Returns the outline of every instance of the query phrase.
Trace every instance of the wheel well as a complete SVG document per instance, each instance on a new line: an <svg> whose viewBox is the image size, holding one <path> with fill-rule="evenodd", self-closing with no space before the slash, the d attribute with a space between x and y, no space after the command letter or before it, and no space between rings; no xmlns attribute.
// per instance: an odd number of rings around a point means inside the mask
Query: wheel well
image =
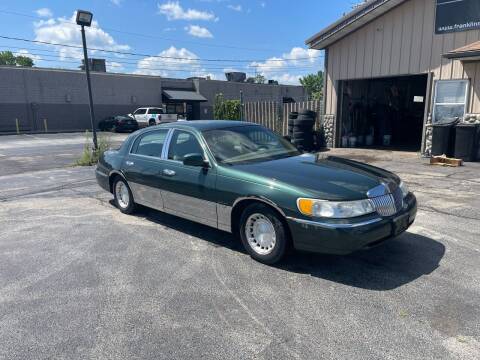
<svg viewBox="0 0 480 360"><path fill-rule="evenodd" d="M266 206L272 210L277 214L279 218L282 222L288 235L290 242L292 241L292 235L289 227L285 217L280 211L273 206L267 202L262 201L254 199L246 199L237 203L232 210L231 215L231 230L234 235L238 234L239 226L240 226L239 221L242 213L249 205L254 204L260 204Z"/></svg>
<svg viewBox="0 0 480 360"><path fill-rule="evenodd" d="M150 118L149 120L149 124L151 122L155 122L157 121L153 118Z"/></svg>
<svg viewBox="0 0 480 360"><path fill-rule="evenodd" d="M122 177L118 174L116 173L112 173L114 174L110 175L109 180L109 185L110 191L113 195L113 187L115 180L118 177Z"/></svg>

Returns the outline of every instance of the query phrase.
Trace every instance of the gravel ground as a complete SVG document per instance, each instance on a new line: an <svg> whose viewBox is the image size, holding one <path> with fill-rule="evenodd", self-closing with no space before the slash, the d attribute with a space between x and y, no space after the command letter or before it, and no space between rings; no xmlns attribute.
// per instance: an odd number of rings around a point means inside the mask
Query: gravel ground
<svg viewBox="0 0 480 360"><path fill-rule="evenodd" d="M123 215L112 206L111 196L96 185L92 168L69 167L82 148L83 134L26 137L0 137L0 359L175 359L193 358L216 359L317 359L480 359L480 164L468 164L461 168L432 167L415 154L359 150L334 150L332 154L359 159L398 172L415 192L420 204L417 220L407 233L376 248L343 257L296 253L277 266L271 267L253 261L229 234L152 210L144 209L134 216ZM61 159L54 154L70 154Z"/></svg>

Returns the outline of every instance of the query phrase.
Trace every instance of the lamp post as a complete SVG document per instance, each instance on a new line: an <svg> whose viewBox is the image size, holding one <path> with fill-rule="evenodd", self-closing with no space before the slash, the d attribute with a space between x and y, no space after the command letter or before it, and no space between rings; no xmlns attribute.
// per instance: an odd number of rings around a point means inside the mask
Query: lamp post
<svg viewBox="0 0 480 360"><path fill-rule="evenodd" d="M83 46L84 58L84 65L86 73L88 90L89 96L89 102L91 122L94 150L98 149L97 137L95 123L95 118L94 113L92 91L91 86L90 73L86 42L85 31L84 26L90 27L92 22L93 14L90 12L81 10L77 10L76 23L81 26L81 30Z"/></svg>

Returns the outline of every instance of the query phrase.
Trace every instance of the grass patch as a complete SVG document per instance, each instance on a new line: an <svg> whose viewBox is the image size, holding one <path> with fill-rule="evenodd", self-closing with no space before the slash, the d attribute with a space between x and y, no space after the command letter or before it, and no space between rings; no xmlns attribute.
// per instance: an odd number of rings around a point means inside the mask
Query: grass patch
<svg viewBox="0 0 480 360"><path fill-rule="evenodd" d="M103 154L103 153L111 148L111 140L109 136L101 134L97 137L98 149L96 150L93 149L93 144L92 139L89 132L87 130L85 134L86 139L83 151L79 159L75 161L74 165L79 166L89 166L96 165L99 159Z"/></svg>

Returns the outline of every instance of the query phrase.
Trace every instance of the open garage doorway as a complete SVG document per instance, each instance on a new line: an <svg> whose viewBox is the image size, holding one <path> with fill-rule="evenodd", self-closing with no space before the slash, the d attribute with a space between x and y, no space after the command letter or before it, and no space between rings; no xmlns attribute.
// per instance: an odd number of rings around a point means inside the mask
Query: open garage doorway
<svg viewBox="0 0 480 360"><path fill-rule="evenodd" d="M337 144L341 147L366 147L410 151L417 151L421 150L422 135L426 98L428 75L421 75L394 77L363 80L345 80L340 82L340 90L341 96L339 104L339 121L337 125Z"/></svg>

